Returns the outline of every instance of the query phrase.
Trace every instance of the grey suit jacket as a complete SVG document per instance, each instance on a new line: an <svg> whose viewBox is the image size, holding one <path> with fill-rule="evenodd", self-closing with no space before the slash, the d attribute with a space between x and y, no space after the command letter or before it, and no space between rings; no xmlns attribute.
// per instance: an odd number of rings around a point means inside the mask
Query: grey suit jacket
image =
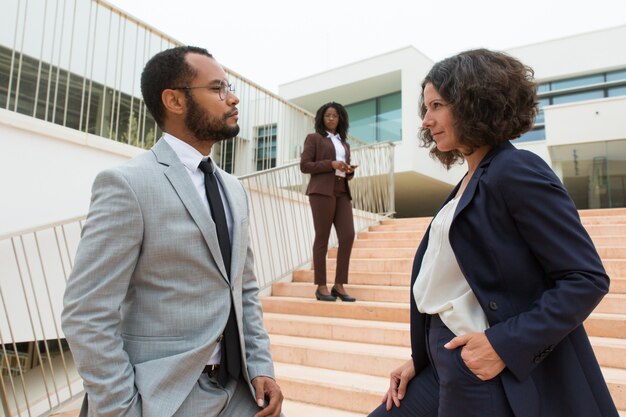
<svg viewBox="0 0 626 417"><path fill-rule="evenodd" d="M218 242L214 222L199 197L184 166L165 140L159 140L151 150L119 166L100 173L94 182L91 205L65 295L62 325L88 396L81 414L92 416L171 416L191 391L216 345L228 318L232 296L240 335L244 377L248 382L260 375L274 377L268 337L263 325L249 236L247 196L240 181L220 169L217 173L228 200L233 220L231 282L227 277Z"/></svg>

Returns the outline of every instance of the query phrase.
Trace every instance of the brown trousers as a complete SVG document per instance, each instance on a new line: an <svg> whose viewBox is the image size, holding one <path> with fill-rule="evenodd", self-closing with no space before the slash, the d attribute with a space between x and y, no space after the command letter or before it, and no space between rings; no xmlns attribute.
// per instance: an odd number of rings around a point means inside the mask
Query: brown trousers
<svg viewBox="0 0 626 417"><path fill-rule="evenodd" d="M329 196L318 194L310 194L309 199L311 207L315 232L313 248L314 281L316 285L326 285L326 258L331 228L334 223L339 243L338 250L335 283L344 284L348 282L348 276L350 256L355 235L351 201L349 197L345 178L336 177L334 190L335 196Z"/></svg>

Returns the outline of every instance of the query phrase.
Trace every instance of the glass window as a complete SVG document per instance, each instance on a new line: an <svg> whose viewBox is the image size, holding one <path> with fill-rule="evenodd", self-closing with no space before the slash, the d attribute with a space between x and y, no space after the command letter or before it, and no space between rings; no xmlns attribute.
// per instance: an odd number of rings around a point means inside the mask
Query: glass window
<svg viewBox="0 0 626 417"><path fill-rule="evenodd" d="M608 96L610 97L626 95L626 86L622 86L620 87L613 87L608 89Z"/></svg>
<svg viewBox="0 0 626 417"><path fill-rule="evenodd" d="M550 104L550 99L548 98L543 98L538 100L538 105L539 111L536 118L535 122L536 124L540 124L545 123L545 115L543 109L546 106Z"/></svg>
<svg viewBox="0 0 626 417"><path fill-rule="evenodd" d="M552 91L584 86L596 84L604 82L604 74L595 74L592 75L555 81L551 82Z"/></svg>
<svg viewBox="0 0 626 417"><path fill-rule="evenodd" d="M538 93L548 92L550 89L550 84L548 83L543 83L538 85L537 90Z"/></svg>
<svg viewBox="0 0 626 417"><path fill-rule="evenodd" d="M271 168L276 166L276 158L277 128L276 124L257 127L257 132L255 140L256 142L256 170L258 171Z"/></svg>
<svg viewBox="0 0 626 417"><path fill-rule="evenodd" d="M373 143L383 141L398 141L402 139L401 93L397 92L358 103L346 106L349 115L350 123L350 128L349 133L361 142L368 143Z"/></svg>
<svg viewBox="0 0 626 417"><path fill-rule="evenodd" d="M372 143L376 142L376 100L374 99L346 106L346 108L349 115L349 123L350 121L349 133L360 141L367 143Z"/></svg>
<svg viewBox="0 0 626 417"><path fill-rule="evenodd" d="M400 92L385 96L379 98L378 125L378 130L377 141L400 141L402 138L401 132L402 126L401 103L401 93Z"/></svg>
<svg viewBox="0 0 626 417"><path fill-rule="evenodd" d="M545 128L541 127L543 128L534 129L524 134L519 138L513 141L513 143L516 143L527 142L545 140Z"/></svg>
<svg viewBox="0 0 626 417"><path fill-rule="evenodd" d="M606 81L611 81L626 80L626 69L622 70L620 70L607 73L606 76Z"/></svg>
<svg viewBox="0 0 626 417"><path fill-rule="evenodd" d="M603 90L593 90L584 92L567 94L553 97L553 104L559 104L575 102L588 100L602 98L605 96Z"/></svg>
<svg viewBox="0 0 626 417"><path fill-rule="evenodd" d="M558 165L563 182L578 209L621 207L626 206L626 140L586 143L552 147L550 151L552 163Z"/></svg>

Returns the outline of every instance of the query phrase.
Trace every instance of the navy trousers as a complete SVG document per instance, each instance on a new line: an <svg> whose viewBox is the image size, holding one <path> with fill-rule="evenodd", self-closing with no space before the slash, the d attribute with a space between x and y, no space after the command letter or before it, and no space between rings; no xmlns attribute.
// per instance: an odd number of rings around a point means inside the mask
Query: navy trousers
<svg viewBox="0 0 626 417"><path fill-rule="evenodd" d="M515 417L509 405L499 376L489 381L482 381L473 374L466 366L461 357L461 348L450 351L442 346L455 336L443 323L437 315L431 316L427 334L430 361L432 365L420 372L407 386L407 392L399 408L392 406L391 410L387 411L384 403L371 413L368 417Z"/></svg>

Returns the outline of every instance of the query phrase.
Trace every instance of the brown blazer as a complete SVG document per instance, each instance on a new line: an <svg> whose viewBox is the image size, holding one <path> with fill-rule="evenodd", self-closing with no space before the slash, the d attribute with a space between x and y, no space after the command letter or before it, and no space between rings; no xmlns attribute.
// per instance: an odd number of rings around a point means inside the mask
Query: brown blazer
<svg viewBox="0 0 626 417"><path fill-rule="evenodd" d="M302 172L312 174L306 192L307 195L312 194L320 194L330 196L334 196L335 182L336 182L335 171L331 163L337 159L334 145L330 139L317 133L311 133L306 137L300 163L300 168ZM350 146L344 139L342 142L346 151L346 163L350 165ZM347 180L346 185L349 198L352 199ZM345 176L349 180L354 176L354 172Z"/></svg>

